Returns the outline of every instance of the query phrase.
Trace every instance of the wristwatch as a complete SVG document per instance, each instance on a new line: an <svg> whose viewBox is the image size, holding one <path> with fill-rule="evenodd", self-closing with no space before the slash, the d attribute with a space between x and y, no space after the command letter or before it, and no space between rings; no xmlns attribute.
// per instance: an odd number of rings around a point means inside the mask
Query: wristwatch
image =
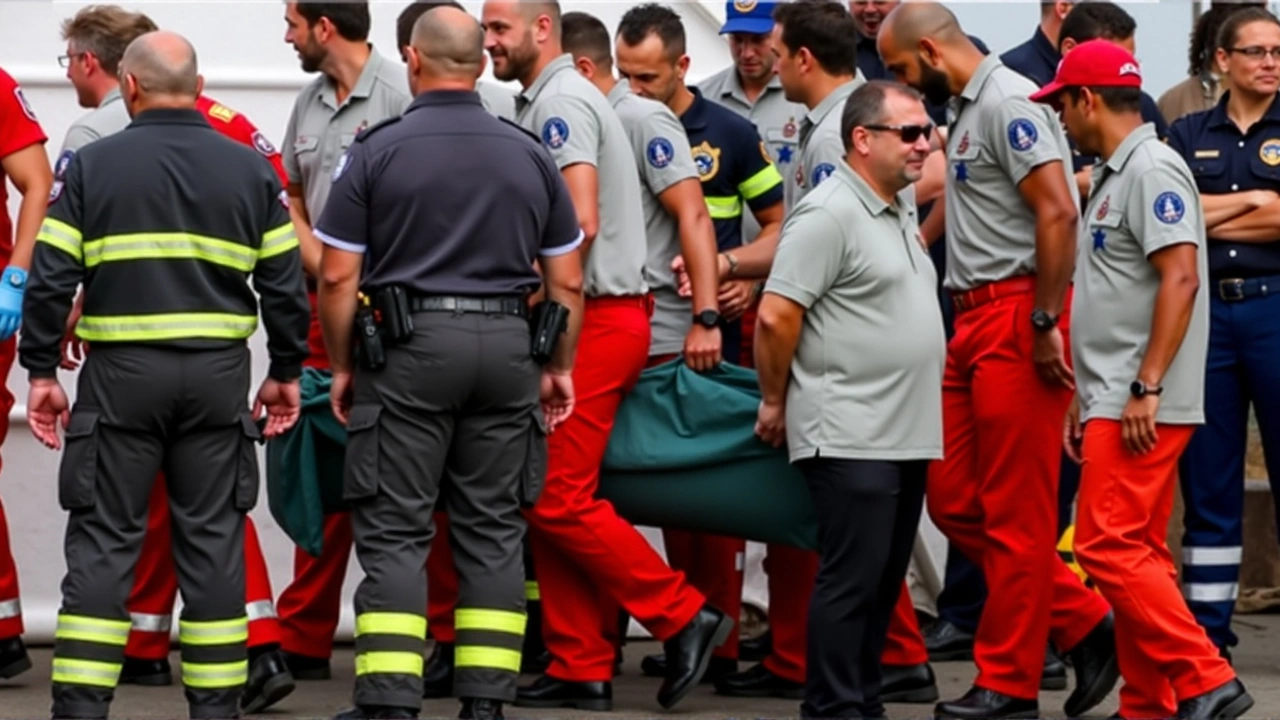
<svg viewBox="0 0 1280 720"><path fill-rule="evenodd" d="M1036 309L1031 314L1031 323L1036 330L1042 332L1051 330L1057 328L1058 318L1041 309Z"/></svg>
<svg viewBox="0 0 1280 720"><path fill-rule="evenodd" d="M1136 380L1131 383L1130 390L1132 396L1141 399L1148 395L1159 396L1163 391L1162 386L1148 387L1142 380Z"/></svg>
<svg viewBox="0 0 1280 720"><path fill-rule="evenodd" d="M709 329L717 327L720 321L720 315L717 310L707 309L695 314L693 321Z"/></svg>

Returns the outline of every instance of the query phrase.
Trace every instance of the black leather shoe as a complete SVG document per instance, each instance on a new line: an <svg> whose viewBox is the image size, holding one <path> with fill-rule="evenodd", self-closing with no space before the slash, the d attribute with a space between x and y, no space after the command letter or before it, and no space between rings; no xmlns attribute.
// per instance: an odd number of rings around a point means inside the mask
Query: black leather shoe
<svg viewBox="0 0 1280 720"><path fill-rule="evenodd" d="M148 660L126 657L124 661L119 679L119 684L129 684L154 687L171 685L173 681L170 663L168 659L156 660Z"/></svg>
<svg viewBox="0 0 1280 720"><path fill-rule="evenodd" d="M1254 701L1237 678L1209 692L1179 702L1176 715L1176 720L1233 720L1241 716L1254 705Z"/></svg>
<svg viewBox="0 0 1280 720"><path fill-rule="evenodd" d="M250 662L249 676L241 700L241 707L246 714L256 714L285 698L295 689L295 681L286 664L282 652L278 650L271 650L256 655Z"/></svg>
<svg viewBox="0 0 1280 720"><path fill-rule="evenodd" d="M1067 671L1064 663L1054 648L1050 646L1046 651L1040 686L1040 690L1056 691L1065 690L1067 686Z"/></svg>
<svg viewBox="0 0 1280 720"><path fill-rule="evenodd" d="M331 676L330 662L328 658L322 658L293 653L285 651L283 654L286 665L295 680L305 681L316 680L328 680Z"/></svg>
<svg viewBox="0 0 1280 720"><path fill-rule="evenodd" d="M939 696L936 679L931 667L928 663L911 666L898 666L886 665L882 666L882 676L879 700L883 703L907 703L911 704L936 702Z"/></svg>
<svg viewBox="0 0 1280 720"><path fill-rule="evenodd" d="M940 619L930 625L923 634L930 662L971 660L973 656L974 635L961 629L947 621Z"/></svg>
<svg viewBox="0 0 1280 720"><path fill-rule="evenodd" d="M458 718L462 720L503 720L502 705L500 701L489 699L462 698L462 706Z"/></svg>
<svg viewBox="0 0 1280 720"><path fill-rule="evenodd" d="M20 636L0 640L0 679L6 679L14 677L32 668L32 663L24 643Z"/></svg>
<svg viewBox="0 0 1280 720"><path fill-rule="evenodd" d="M703 606L688 624L677 634L664 642L664 652L667 662L667 674L657 694L658 703L665 709L671 709L696 686L706 672L715 649L723 644L735 627L734 619L708 604Z"/></svg>
<svg viewBox="0 0 1280 720"><path fill-rule="evenodd" d="M543 649L535 654L522 654L521 668L520 672L523 674L532 674L537 675L544 674L551 661L551 655L549 650Z"/></svg>
<svg viewBox="0 0 1280 720"><path fill-rule="evenodd" d="M959 700L939 703L935 708L935 720L1035 719L1039 717L1038 702L1034 699L1027 700L1014 698L990 690L974 687Z"/></svg>
<svg viewBox="0 0 1280 720"><path fill-rule="evenodd" d="M775 697L791 699L802 699L804 695L804 684L791 681L775 675L762 664L757 664L746 671L725 677L715 682L715 693L730 697Z"/></svg>
<svg viewBox="0 0 1280 720"><path fill-rule="evenodd" d="M572 708L597 712L612 712L612 684L608 682L575 682L565 681L543 675L530 685L518 688L515 705L519 707L542 708Z"/></svg>
<svg viewBox="0 0 1280 720"><path fill-rule="evenodd" d="M720 678L738 672L738 662L732 658L718 657L713 655L706 672L700 682L706 684L713 683ZM657 654L643 657L641 665L642 672L645 676L654 677L665 677L667 669L665 654Z"/></svg>
<svg viewBox="0 0 1280 720"><path fill-rule="evenodd" d="M423 698L432 699L452 697L453 692L453 684L455 660L454 645L450 643L436 642L432 652L426 661L423 673Z"/></svg>
<svg viewBox="0 0 1280 720"><path fill-rule="evenodd" d="M738 659L745 662L761 662L770 654L772 646L771 631L767 631L755 638L740 641Z"/></svg>
<svg viewBox="0 0 1280 720"><path fill-rule="evenodd" d="M334 716L333 720L416 720L419 716L419 711L403 708L376 706L367 706L363 707L355 707L344 711Z"/></svg>
<svg viewBox="0 0 1280 720"><path fill-rule="evenodd" d="M1115 646L1115 638L1113 618L1110 612L1082 641L1069 651L1076 677L1075 688L1065 702L1063 708L1067 717L1078 718L1100 703L1110 694L1120 677Z"/></svg>

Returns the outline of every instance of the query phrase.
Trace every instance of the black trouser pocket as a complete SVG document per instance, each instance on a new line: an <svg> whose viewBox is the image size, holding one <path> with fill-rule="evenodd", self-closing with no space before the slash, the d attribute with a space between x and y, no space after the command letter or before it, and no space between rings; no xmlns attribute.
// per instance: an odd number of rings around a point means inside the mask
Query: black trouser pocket
<svg viewBox="0 0 1280 720"><path fill-rule="evenodd" d="M353 406L348 420L343 483L343 500L350 502L369 498L376 495L378 488L379 450L379 419L382 409L379 405L362 404Z"/></svg>
<svg viewBox="0 0 1280 720"><path fill-rule="evenodd" d="M98 466L99 423L100 415L97 410L81 410L73 411L65 435L66 447L60 465L58 494L60 506L66 511L93 508L95 497L95 485Z"/></svg>
<svg viewBox="0 0 1280 720"><path fill-rule="evenodd" d="M261 431L251 414L246 412L240 415L237 472L234 493L234 505L237 510L247 512L256 505L260 488L260 475L256 444L261 438Z"/></svg>
<svg viewBox="0 0 1280 720"><path fill-rule="evenodd" d="M525 462L521 472L521 485L520 489L522 506L531 507L536 503L543 489L548 463L547 432L546 419L541 407L536 407L531 414L531 425L528 435Z"/></svg>

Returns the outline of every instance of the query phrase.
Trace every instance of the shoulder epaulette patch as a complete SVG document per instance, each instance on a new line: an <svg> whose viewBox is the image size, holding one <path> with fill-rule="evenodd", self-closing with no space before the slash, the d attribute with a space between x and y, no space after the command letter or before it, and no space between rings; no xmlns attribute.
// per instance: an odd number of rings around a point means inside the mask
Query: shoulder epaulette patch
<svg viewBox="0 0 1280 720"><path fill-rule="evenodd" d="M236 116L236 112L225 106L219 103L215 103L209 109L208 114L225 122L230 122Z"/></svg>
<svg viewBox="0 0 1280 720"><path fill-rule="evenodd" d="M538 134L533 132L516 122L504 117L498 117L502 122L512 127L517 129L534 140L536 144L541 145L543 144L542 139Z"/></svg>

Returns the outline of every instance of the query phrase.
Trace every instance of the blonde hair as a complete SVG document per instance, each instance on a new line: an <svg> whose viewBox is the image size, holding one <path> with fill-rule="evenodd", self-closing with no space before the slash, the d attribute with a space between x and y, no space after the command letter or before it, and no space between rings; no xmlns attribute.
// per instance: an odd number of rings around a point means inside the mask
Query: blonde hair
<svg viewBox="0 0 1280 720"><path fill-rule="evenodd" d="M145 14L132 12L115 5L92 5L81 9L75 16L64 21L62 27L62 38L72 44L74 51L92 53L106 72L116 74L125 50L132 41L143 34L157 30L158 26Z"/></svg>

